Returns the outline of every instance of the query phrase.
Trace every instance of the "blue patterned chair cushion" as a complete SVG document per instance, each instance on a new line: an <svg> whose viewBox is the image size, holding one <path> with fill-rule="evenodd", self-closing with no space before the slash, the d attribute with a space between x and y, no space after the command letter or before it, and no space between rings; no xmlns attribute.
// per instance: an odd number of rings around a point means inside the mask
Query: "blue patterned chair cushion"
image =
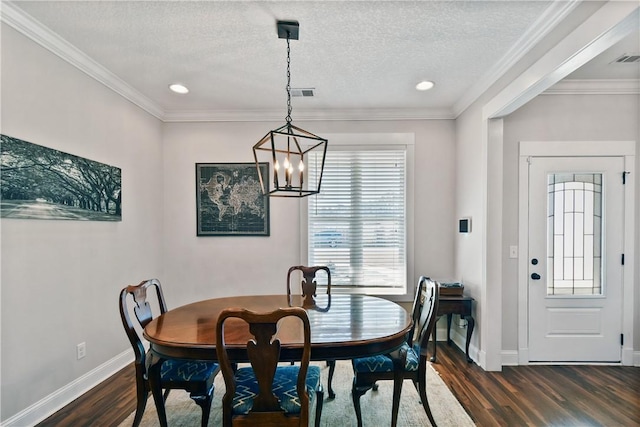
<svg viewBox="0 0 640 427"><path fill-rule="evenodd" d="M205 381L210 378L216 369L218 369L218 363L195 361L174 360L170 359L165 361L164 361L161 367L161 380L166 381Z"/></svg>
<svg viewBox="0 0 640 427"><path fill-rule="evenodd" d="M391 358L387 355L378 355L375 356L353 359L352 363L354 371L359 372L393 372L393 363ZM415 346L412 350L406 342L401 348L405 348L407 350L407 354L405 366L405 371L417 371L419 363L419 346Z"/></svg>
<svg viewBox="0 0 640 427"><path fill-rule="evenodd" d="M300 403L296 389L299 366L294 365L292 366L279 366L276 370L272 388L275 395L279 400L281 408L288 414L296 414L300 413ZM253 406L253 400L258 392L258 383L251 366L237 369L235 377L236 379L236 391L233 400L233 415L247 414ZM307 373L306 384L310 402L312 401L320 382L320 368L317 366L309 366Z"/></svg>

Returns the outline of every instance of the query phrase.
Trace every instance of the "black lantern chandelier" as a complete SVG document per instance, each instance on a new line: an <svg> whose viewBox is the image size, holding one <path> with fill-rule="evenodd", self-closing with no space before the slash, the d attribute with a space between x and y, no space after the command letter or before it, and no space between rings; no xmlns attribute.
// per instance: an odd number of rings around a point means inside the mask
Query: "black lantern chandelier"
<svg viewBox="0 0 640 427"><path fill-rule="evenodd" d="M298 40L299 32L299 23L295 21L277 21L278 37L287 39L287 110L286 123L282 126L267 133L253 148L254 157L263 193L273 196L290 197L302 197L319 193L320 189L328 141L307 131L293 125L291 116L292 108L291 104L290 65L290 40ZM273 175L272 180L273 188L269 189L269 174ZM309 174L310 163L314 165L313 174ZM268 163L268 168L263 167Z"/></svg>

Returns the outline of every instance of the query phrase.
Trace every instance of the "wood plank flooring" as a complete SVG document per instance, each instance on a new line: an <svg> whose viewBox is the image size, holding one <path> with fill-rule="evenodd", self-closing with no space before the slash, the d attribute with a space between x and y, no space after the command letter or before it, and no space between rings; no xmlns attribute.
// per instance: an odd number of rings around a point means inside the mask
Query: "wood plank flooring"
<svg viewBox="0 0 640 427"><path fill-rule="evenodd" d="M438 361L434 366L449 387L478 426L626 426L640 426L640 368L615 366L532 366L504 367L502 372L486 372L473 363L467 363L463 352L456 347L438 343ZM116 426L135 409L134 370L132 364L51 416L37 426Z"/></svg>
<svg viewBox="0 0 640 427"><path fill-rule="evenodd" d="M448 386L478 426L625 426L640 426L640 368L617 366L543 366L539 365L503 367L503 372L486 372L475 364L465 364L463 352L456 348L438 343L438 362L434 366Z"/></svg>

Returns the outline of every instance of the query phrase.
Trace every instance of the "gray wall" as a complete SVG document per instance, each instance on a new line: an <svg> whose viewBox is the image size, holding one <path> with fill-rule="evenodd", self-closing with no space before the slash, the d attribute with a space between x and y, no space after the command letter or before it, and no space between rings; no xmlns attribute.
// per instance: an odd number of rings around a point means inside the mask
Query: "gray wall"
<svg viewBox="0 0 640 427"><path fill-rule="evenodd" d="M128 343L121 325L116 302L120 288L150 276L162 276L163 268L161 260L163 191L161 123L121 97L78 70L2 24L2 64L1 133L117 167L122 168L123 210L121 222L104 222L1 219L1 393L1 415L3 420L86 374L123 351ZM76 361L76 344L86 341L87 357Z"/></svg>
<svg viewBox="0 0 640 427"><path fill-rule="evenodd" d="M284 290L286 276L282 275L291 265L307 262L300 258L300 203L306 203L308 199L270 198L271 237L197 237L195 230L195 163L220 162L252 162L252 145L270 129L278 127L281 123L248 123L169 123L164 126L165 221L164 226L164 260L166 283L172 286L167 292L173 305L206 297L230 295L279 293ZM416 278L423 274L440 279L450 278L453 271L453 234L455 227L453 216L454 175L452 166L454 157L454 127L452 119L427 121L337 122L300 122L295 124L316 134L330 138L330 134L415 133L415 228L414 232L415 266L413 274Z"/></svg>

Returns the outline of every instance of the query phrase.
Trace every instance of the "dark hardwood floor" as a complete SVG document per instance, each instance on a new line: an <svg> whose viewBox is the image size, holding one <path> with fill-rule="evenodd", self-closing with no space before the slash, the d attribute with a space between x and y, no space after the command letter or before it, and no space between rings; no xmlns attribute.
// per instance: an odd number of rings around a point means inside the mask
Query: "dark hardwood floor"
<svg viewBox="0 0 640 427"><path fill-rule="evenodd" d="M450 389L478 426L627 426L640 426L640 368L617 366L546 366L539 365L503 367L503 372L486 372L474 363L466 364L463 352L456 347L438 343L438 361L434 366Z"/></svg>
<svg viewBox="0 0 640 427"><path fill-rule="evenodd" d="M626 426L640 426L640 368L615 366L532 366L504 367L502 372L486 372L473 363L467 363L463 352L454 346L443 344L438 344L438 362L433 365L470 416L478 426ZM116 426L135 409L134 372L132 364L51 416L37 426Z"/></svg>

